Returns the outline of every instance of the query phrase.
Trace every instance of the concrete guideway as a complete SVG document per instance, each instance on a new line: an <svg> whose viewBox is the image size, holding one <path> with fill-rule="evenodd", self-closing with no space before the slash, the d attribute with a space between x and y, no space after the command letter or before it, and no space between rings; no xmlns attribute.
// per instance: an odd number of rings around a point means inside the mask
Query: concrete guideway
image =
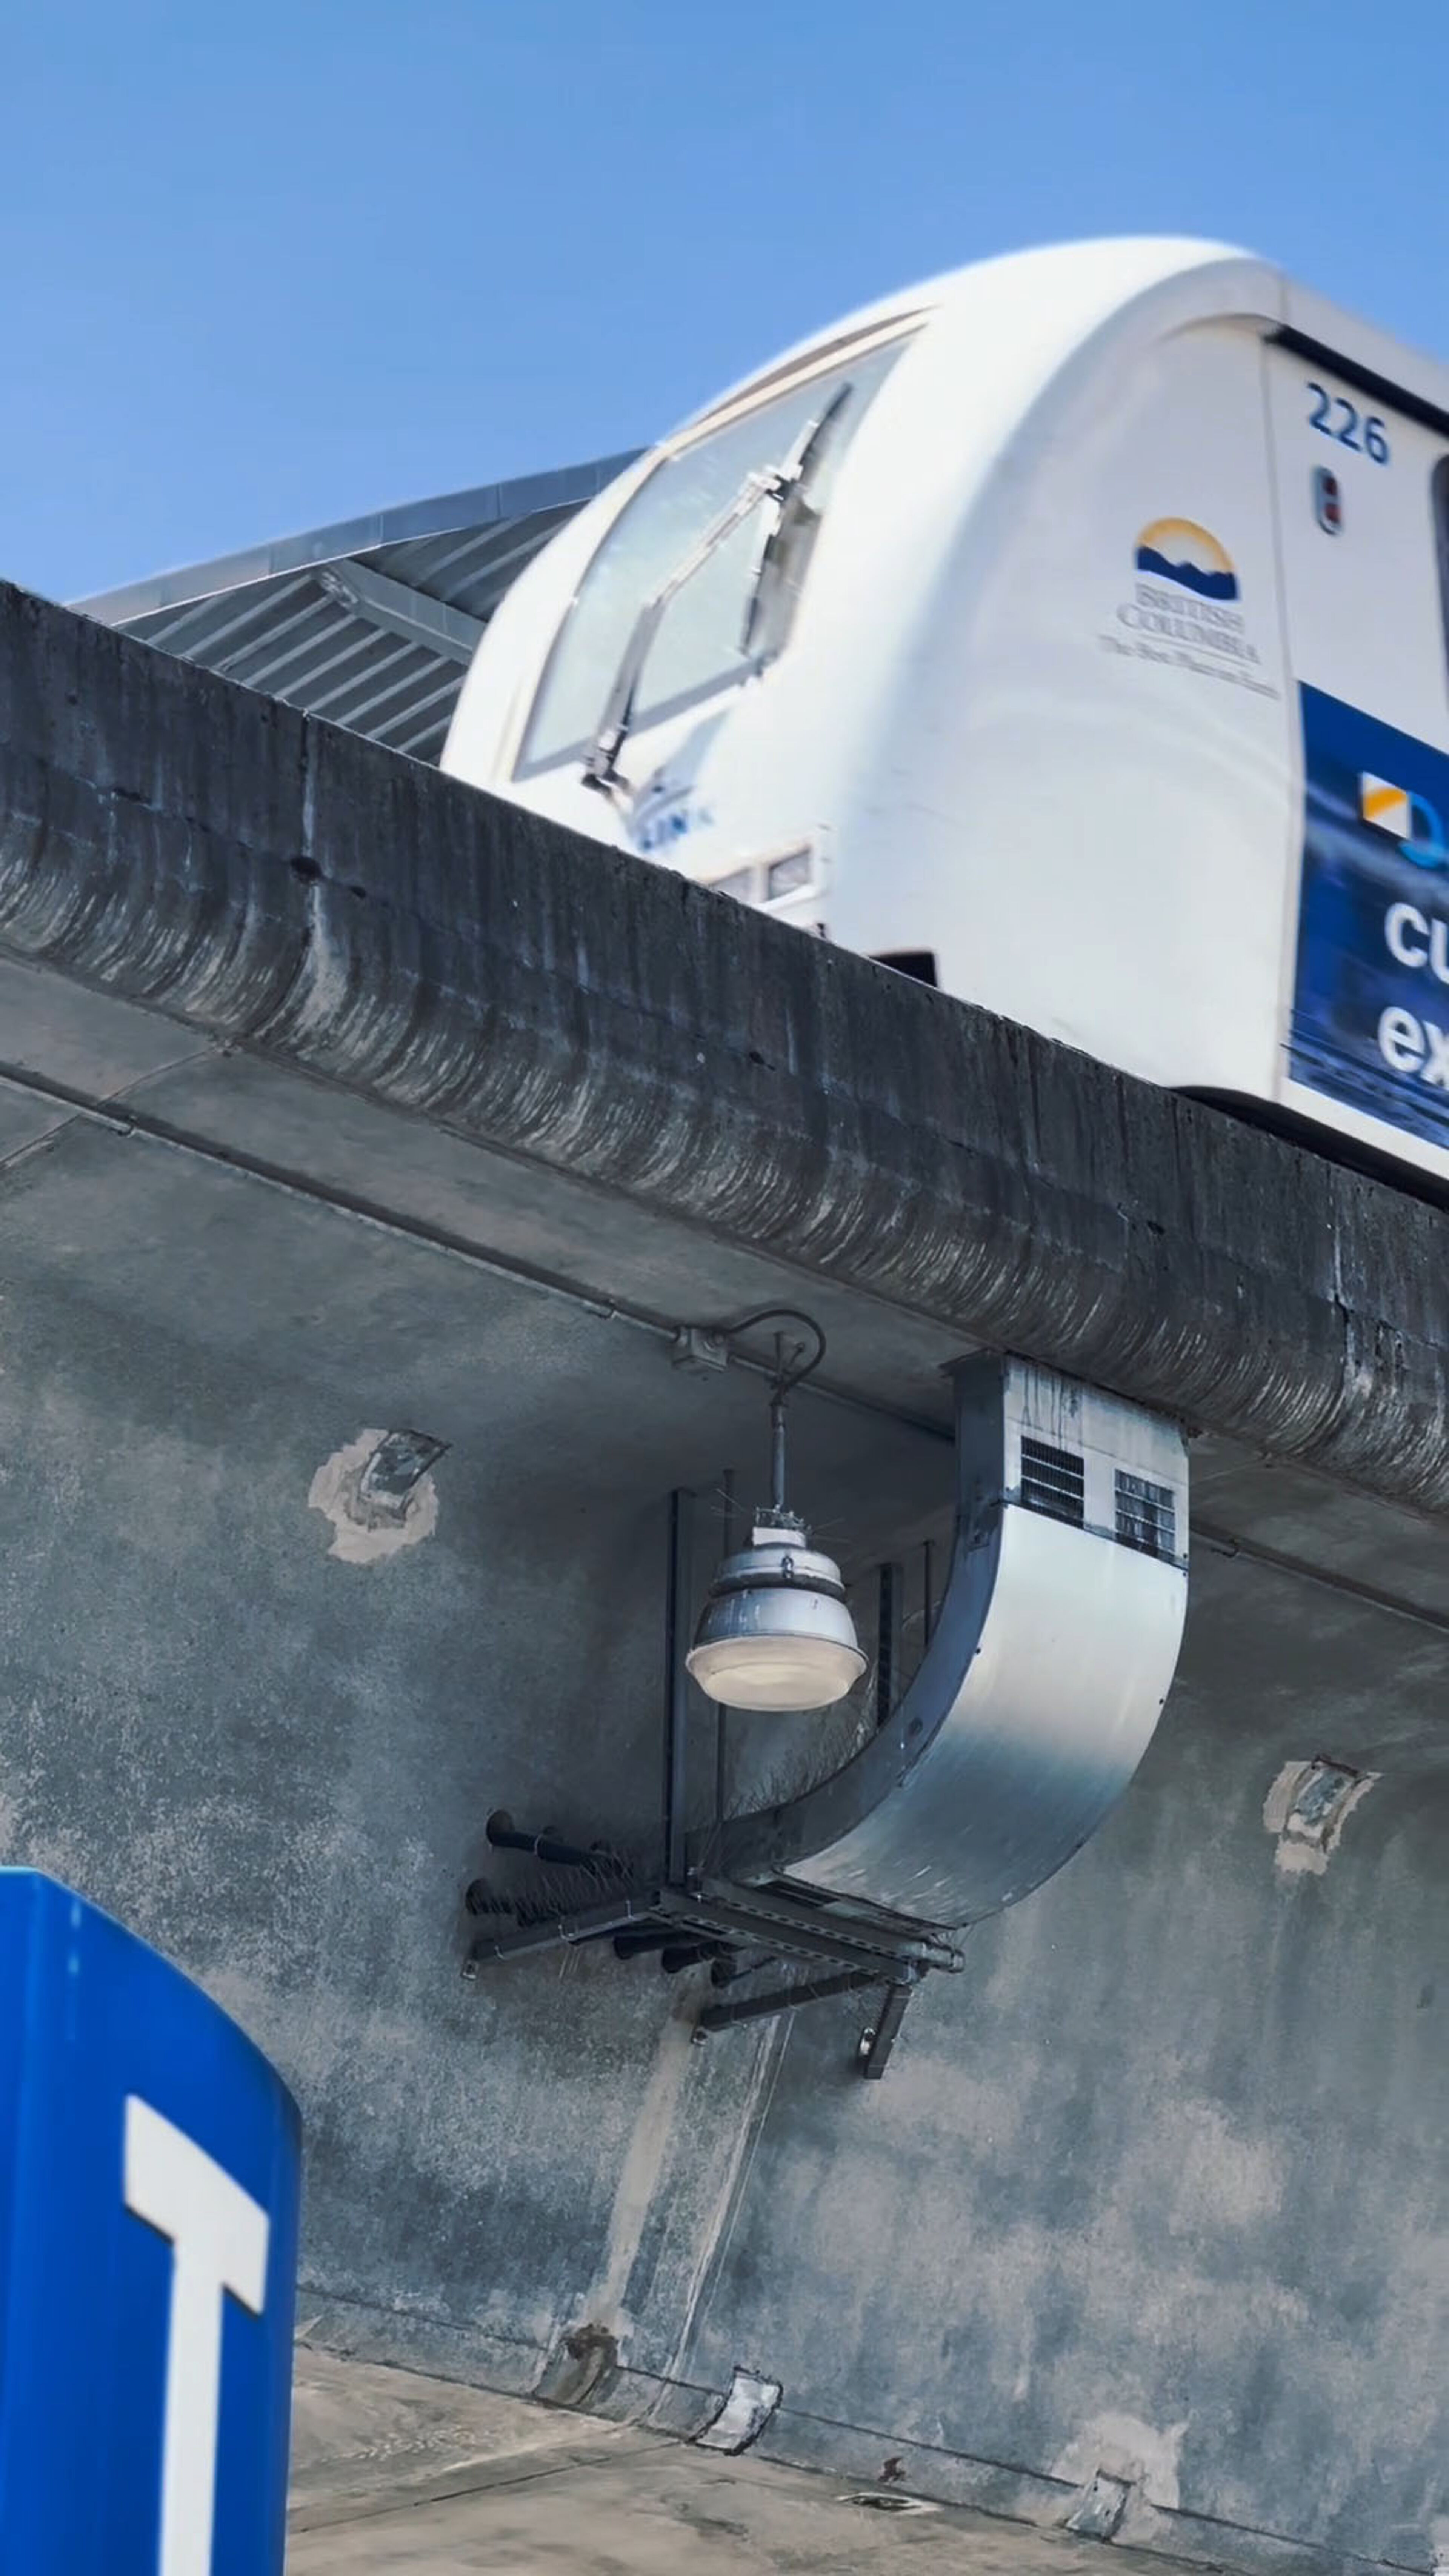
<svg viewBox="0 0 1449 2576"><path fill-rule="evenodd" d="M570 1268L601 1298L658 1300L669 1271L717 1313L747 1277L810 1273L840 1371L926 1398L933 1362L976 1340L1014 1349L1263 1450L1432 1510L1449 1499L1440 1219L1424 1206L771 923L660 870L622 859L350 736L9 589L0 588L0 948L190 1030L202 1053L112 1028L109 1071L135 1125L439 1235ZM55 1083L51 1107L96 1105L92 1059L26 1067ZM339 1085L356 1108L293 1082L288 1071ZM520 1166L554 1179L552 1222ZM702 1238L737 1256L701 1264Z"/></svg>
<svg viewBox="0 0 1449 2576"><path fill-rule="evenodd" d="M153 1939L238 2015L298 2091L308 2131L304 2319L364 2426L374 2365L552 2399L645 2443L690 2430L744 2358L783 2389L755 2454L857 2488L890 2456L932 2501L1062 2525L1102 2480L1124 2543L1252 2570L1431 2567L1445 2542L1449 1742L1444 1216L473 794L428 771L11 591L0 602L0 1856L50 1867ZM859 1997L691 2043L707 1984L591 1949L462 1981L468 1882L514 1865L485 1842L490 1810L630 1849L657 1830L667 1497L694 1491L704 1580L726 1469L753 1500L765 1433L759 1374L676 1365L676 1331L784 1300L820 1317L829 1361L792 1408L791 1487L870 1616L882 1565L906 1569L902 1624L918 1644L952 1509L947 1366L973 1347L1005 1347L1191 1423L1192 1560L1186 1644L1168 1708L1132 1786L1098 1836L912 2001L886 2084L858 2084ZM695 1713L695 1821L792 1796L845 1758L838 1730L732 1720L723 1744ZM428 1460L392 1523L362 1505L381 1455Z"/></svg>

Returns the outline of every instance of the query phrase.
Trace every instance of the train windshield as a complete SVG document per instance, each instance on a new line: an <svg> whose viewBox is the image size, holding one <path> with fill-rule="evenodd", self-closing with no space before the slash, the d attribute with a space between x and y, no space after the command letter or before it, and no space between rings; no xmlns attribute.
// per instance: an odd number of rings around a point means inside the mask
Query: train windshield
<svg viewBox="0 0 1449 2576"><path fill-rule="evenodd" d="M627 715L631 727L670 716L737 682L768 658L757 646L755 609L772 568L758 510L747 506L752 477L762 499L772 478L807 503L812 525L823 512L842 456L875 393L908 342L901 333L699 433L658 465L623 509L588 566L548 664L531 716L517 773L522 776L589 753L646 608L696 559L652 626ZM711 529L732 519L717 543L707 543Z"/></svg>

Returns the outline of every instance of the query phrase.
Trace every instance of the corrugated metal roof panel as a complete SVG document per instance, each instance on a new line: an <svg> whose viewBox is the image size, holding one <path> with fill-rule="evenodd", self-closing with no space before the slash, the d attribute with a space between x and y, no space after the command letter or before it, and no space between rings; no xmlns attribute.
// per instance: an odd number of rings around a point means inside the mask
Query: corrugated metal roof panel
<svg viewBox="0 0 1449 2576"><path fill-rule="evenodd" d="M473 643L513 580L556 531L632 460L622 457L425 501L262 546L75 603L83 612L209 669L424 760L439 758Z"/></svg>

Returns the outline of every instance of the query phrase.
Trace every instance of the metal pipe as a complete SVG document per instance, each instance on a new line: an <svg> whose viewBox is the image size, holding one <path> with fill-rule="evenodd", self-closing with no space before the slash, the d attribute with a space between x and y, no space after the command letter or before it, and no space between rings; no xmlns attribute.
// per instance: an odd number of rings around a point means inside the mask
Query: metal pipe
<svg viewBox="0 0 1449 2576"><path fill-rule="evenodd" d="M666 1624L665 1722L663 1815L666 1880L674 1885L683 1881L686 1871L688 1678L685 1663L691 1578L690 1556L692 1492L677 1488L670 1494Z"/></svg>
<svg viewBox="0 0 1449 2576"><path fill-rule="evenodd" d="M770 1408L771 1440L771 1507L777 1515L784 1513L786 1506L786 1444L784 1395L777 1391L772 1398Z"/></svg>
<svg viewBox="0 0 1449 2576"><path fill-rule="evenodd" d="M898 1564L887 1562L879 1567L879 1583L875 1693L875 1713L877 1728L887 1723L897 1696L900 1660L902 1572Z"/></svg>
<svg viewBox="0 0 1449 2576"><path fill-rule="evenodd" d="M751 1954L733 1953L716 1961L711 1970L711 1983L716 1989L728 1986L744 1976L760 1973L779 1964L775 1953Z"/></svg>
<svg viewBox="0 0 1449 2576"><path fill-rule="evenodd" d="M722 1823L725 1815L727 1790L727 1709L721 1704L716 1707L714 1812L716 1823ZM723 1555L727 1558L735 1552L736 1499L734 1469L727 1468L722 1471L723 1517Z"/></svg>
<svg viewBox="0 0 1449 2576"><path fill-rule="evenodd" d="M546 1833L535 1835L514 1829L511 1824L491 1816L485 1828L487 1839L492 1847L526 1853L549 1865L586 1868L599 1873L611 1867L611 1855L599 1850L587 1850Z"/></svg>
<svg viewBox="0 0 1449 2576"><path fill-rule="evenodd" d="M603 1322L620 1324L673 1344L679 1339L680 1323L616 1299L604 1300L561 1276L524 1261L489 1252L448 1229L389 1210L378 1202L315 1180L300 1170L274 1164L232 1146L223 1146L147 1112L131 1098L121 1107L105 1096L42 1075L15 1062L0 1060L0 1087L65 1107L71 1114L122 1137L138 1136L167 1150L241 1174L278 1193L350 1215L370 1229L418 1245L510 1283L520 1281ZM952 1437L938 1421L832 1383L816 1383L814 1395L861 1415L882 1418L939 1445ZM774 1377L768 1362L731 1350L728 1363L756 1375ZM208 1058L216 1052L210 1043L197 1053ZM727 1335L742 1326L716 1328Z"/></svg>
<svg viewBox="0 0 1449 2576"><path fill-rule="evenodd" d="M695 1966L718 1959L724 1953L724 1945L717 1942L703 1940L666 1947L661 1953L661 1968L666 1975L675 1975Z"/></svg>
<svg viewBox="0 0 1449 2576"><path fill-rule="evenodd" d="M617 1933L614 1938L613 1946L616 1957L623 1960L657 1951L676 1943L679 1937L678 1927L672 1924L646 1924Z"/></svg>
<svg viewBox="0 0 1449 2576"><path fill-rule="evenodd" d="M480 1877L471 1881L465 1892L464 1906L471 1917L513 1915L515 1909L511 1900L503 1896L486 1880Z"/></svg>
<svg viewBox="0 0 1449 2576"><path fill-rule="evenodd" d="M465 1973L475 1973L477 1965L489 1959L505 1959L555 1947L571 1947L600 1937L634 1922L647 1907L625 1896L611 1903L603 1903L579 1912L542 1920L511 1933L493 1936L479 1935L471 1945Z"/></svg>

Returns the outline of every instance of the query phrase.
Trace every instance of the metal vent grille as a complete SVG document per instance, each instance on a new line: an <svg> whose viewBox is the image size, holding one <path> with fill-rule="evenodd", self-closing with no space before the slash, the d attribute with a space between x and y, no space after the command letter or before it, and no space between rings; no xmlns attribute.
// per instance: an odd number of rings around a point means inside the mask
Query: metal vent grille
<svg viewBox="0 0 1449 2576"><path fill-rule="evenodd" d="M1175 1556L1175 1507L1172 1489L1119 1469L1115 1473L1116 1535L1119 1543L1156 1557L1170 1559Z"/></svg>
<svg viewBox="0 0 1449 2576"><path fill-rule="evenodd" d="M1024 1436L1021 1443L1021 1503L1028 1509L1081 1527L1084 1522L1084 1460L1080 1453L1067 1451Z"/></svg>

